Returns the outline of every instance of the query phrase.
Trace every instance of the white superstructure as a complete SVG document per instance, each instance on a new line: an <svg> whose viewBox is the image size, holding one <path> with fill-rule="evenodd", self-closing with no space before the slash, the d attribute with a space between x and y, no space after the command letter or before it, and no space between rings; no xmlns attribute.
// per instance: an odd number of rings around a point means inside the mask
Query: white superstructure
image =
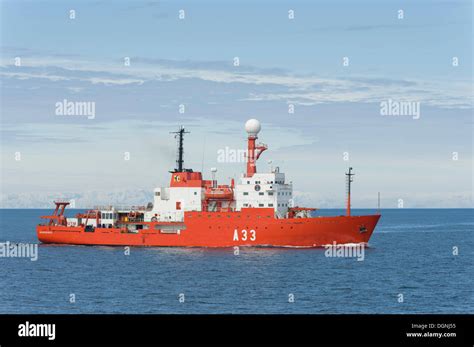
<svg viewBox="0 0 474 347"><path fill-rule="evenodd" d="M292 183L285 183L285 174L279 172L277 167L272 173L256 173L251 177L241 176L240 183L236 185L235 190L236 210L239 211L243 208L251 207L254 208L273 208L279 217L284 217L288 211L288 207L291 207L292 201Z"/></svg>

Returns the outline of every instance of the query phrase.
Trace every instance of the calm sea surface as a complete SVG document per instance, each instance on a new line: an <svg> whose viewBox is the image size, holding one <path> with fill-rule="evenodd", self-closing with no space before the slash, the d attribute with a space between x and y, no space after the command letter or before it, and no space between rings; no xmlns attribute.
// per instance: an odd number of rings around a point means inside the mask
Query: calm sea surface
<svg viewBox="0 0 474 347"><path fill-rule="evenodd" d="M239 256L234 255L233 249L163 248L131 248L131 254L126 256L122 247L69 246L39 245L37 262L26 258L0 258L0 313L474 313L474 209L395 209L382 211L382 217L371 240L363 262L352 258L327 258L324 249L241 248ZM35 232L40 215L50 214L51 210L30 209L26 210L0 210L0 242L38 243ZM343 215L343 210L319 210L318 215ZM354 210L354 214L373 213L373 210ZM459 254L453 256L453 247L457 247ZM75 303L70 302L71 294L75 295ZM180 294L184 294L184 302L179 302ZM290 293L294 296L294 302L289 302Z"/></svg>

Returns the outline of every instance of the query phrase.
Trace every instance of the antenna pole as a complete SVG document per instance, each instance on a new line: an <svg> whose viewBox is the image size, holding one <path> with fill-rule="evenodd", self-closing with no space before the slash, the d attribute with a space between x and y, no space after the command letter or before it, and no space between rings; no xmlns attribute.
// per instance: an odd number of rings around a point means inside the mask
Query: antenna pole
<svg viewBox="0 0 474 347"><path fill-rule="evenodd" d="M356 175L354 174L352 174L352 167L349 167L349 169L348 173L345 174L347 179L347 200L346 215L349 216L351 215L351 184L353 181L352 176Z"/></svg>
<svg viewBox="0 0 474 347"><path fill-rule="evenodd" d="M182 125L177 132L172 132L170 133L176 134L174 138L178 138L178 154L176 162L177 163L177 167L174 172L183 172L183 167L184 161L183 156L184 158L184 149L183 145L184 135L185 134L190 132L185 131L184 127Z"/></svg>
<svg viewBox="0 0 474 347"><path fill-rule="evenodd" d="M378 192L378 211L380 214L380 192Z"/></svg>

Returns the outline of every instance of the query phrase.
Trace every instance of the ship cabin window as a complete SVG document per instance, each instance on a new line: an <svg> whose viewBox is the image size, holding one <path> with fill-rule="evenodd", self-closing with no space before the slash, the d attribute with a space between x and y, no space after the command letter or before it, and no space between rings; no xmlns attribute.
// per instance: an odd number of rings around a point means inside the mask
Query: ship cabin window
<svg viewBox="0 0 474 347"><path fill-rule="evenodd" d="M155 196L160 196L160 192L155 192Z"/></svg>
<svg viewBox="0 0 474 347"><path fill-rule="evenodd" d="M243 205L244 207L248 207L248 203L244 203Z"/></svg>
<svg viewBox="0 0 474 347"><path fill-rule="evenodd" d="M248 192L244 192L243 195L248 195Z"/></svg>
<svg viewBox="0 0 474 347"><path fill-rule="evenodd" d="M194 195L197 195L197 192L194 192Z"/></svg>
<svg viewBox="0 0 474 347"><path fill-rule="evenodd" d="M264 195L264 192L259 192L259 195Z"/></svg>
<svg viewBox="0 0 474 347"><path fill-rule="evenodd" d="M264 207L264 204L259 204L259 207Z"/></svg>
<svg viewBox="0 0 474 347"><path fill-rule="evenodd" d="M273 192L269 192L268 194L269 196L273 196Z"/></svg>
<svg viewBox="0 0 474 347"><path fill-rule="evenodd" d="M250 181L247 181L247 184L250 184Z"/></svg>
<svg viewBox="0 0 474 347"><path fill-rule="evenodd" d="M273 207L273 203L269 203L268 206L269 207Z"/></svg>

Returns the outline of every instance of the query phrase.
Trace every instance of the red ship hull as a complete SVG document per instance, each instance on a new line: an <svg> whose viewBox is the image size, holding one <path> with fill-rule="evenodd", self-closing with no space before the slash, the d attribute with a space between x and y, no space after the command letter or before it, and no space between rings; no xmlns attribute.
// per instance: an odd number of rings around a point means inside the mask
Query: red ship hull
<svg viewBox="0 0 474 347"><path fill-rule="evenodd" d="M367 243L370 238L379 219L379 214L363 216L347 216L275 219L272 213L263 213L258 209L251 209L245 212L233 212L229 213L215 212L186 212L184 222L179 223L147 222L143 223L146 228L135 233L128 232L123 228L95 228L93 232L85 231L85 227L74 227L62 225L37 225L37 231L38 239L43 243L89 245L136 246L216 247L249 246L294 247L319 247L329 244Z"/></svg>

